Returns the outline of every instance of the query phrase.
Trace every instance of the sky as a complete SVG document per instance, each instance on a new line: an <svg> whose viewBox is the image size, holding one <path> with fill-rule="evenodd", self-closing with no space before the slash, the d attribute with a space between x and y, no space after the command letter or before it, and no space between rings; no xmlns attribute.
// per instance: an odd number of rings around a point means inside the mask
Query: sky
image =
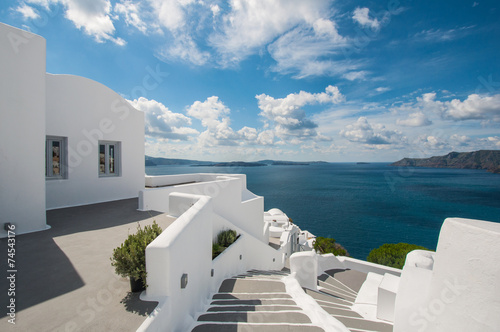
<svg viewBox="0 0 500 332"><path fill-rule="evenodd" d="M147 0L34 0L4 1L0 3L0 22L31 31L47 40L47 73L79 75L98 81L120 94L145 115L145 149L148 156L217 161L253 161L265 159L342 162L365 161L379 162L395 161L405 157L424 157L485 149L500 149L500 3L496 1L433 0L343 1L308 0Z"/></svg>

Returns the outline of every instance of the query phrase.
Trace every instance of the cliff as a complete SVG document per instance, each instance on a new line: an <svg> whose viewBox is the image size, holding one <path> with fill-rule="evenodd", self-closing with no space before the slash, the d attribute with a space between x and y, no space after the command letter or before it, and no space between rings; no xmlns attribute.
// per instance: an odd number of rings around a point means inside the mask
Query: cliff
<svg viewBox="0 0 500 332"><path fill-rule="evenodd" d="M500 173L500 150L481 150L479 151L458 153L460 152L452 152L444 156L436 156L428 158L405 158L392 164L392 166L421 167L448 168L473 169L484 169L494 173Z"/></svg>

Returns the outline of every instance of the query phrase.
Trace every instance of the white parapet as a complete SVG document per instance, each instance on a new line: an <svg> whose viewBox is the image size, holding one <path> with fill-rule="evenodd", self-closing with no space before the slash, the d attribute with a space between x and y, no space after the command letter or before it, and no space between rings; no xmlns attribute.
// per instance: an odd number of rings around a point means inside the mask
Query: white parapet
<svg viewBox="0 0 500 332"><path fill-rule="evenodd" d="M391 322L395 321L394 320L395 304L397 292L399 287L400 277L395 276L391 274L385 273L382 280L378 288L377 309L377 318Z"/></svg>
<svg viewBox="0 0 500 332"><path fill-rule="evenodd" d="M305 252L299 252L295 253L290 256L290 265L291 273L296 275L295 277L301 286L307 288L314 290L317 290L317 279L318 263L317 254L313 251L309 251Z"/></svg>
<svg viewBox="0 0 500 332"><path fill-rule="evenodd" d="M500 331L500 286L500 228L500 223L458 218L448 218L444 222L440 232L436 253L431 255L420 252L409 254L403 271L396 301L396 307L394 331Z"/></svg>

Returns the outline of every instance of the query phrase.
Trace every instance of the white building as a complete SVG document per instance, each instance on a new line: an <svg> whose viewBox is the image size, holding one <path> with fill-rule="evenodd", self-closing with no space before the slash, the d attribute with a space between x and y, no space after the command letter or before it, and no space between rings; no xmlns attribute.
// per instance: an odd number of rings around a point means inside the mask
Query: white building
<svg viewBox="0 0 500 332"><path fill-rule="evenodd" d="M97 82L82 77L67 75L52 75L46 73L46 40L37 35L0 23L0 136L2 143L0 149L0 201L1 221L0 236L5 237L7 233L4 229L4 223L15 224L17 234L47 229L45 210L136 197L144 185L144 114L136 110L118 94Z"/></svg>

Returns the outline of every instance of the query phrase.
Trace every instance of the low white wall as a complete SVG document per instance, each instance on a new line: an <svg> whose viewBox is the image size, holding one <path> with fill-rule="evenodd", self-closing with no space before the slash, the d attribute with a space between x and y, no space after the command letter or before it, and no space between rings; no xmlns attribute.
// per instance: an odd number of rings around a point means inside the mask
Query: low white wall
<svg viewBox="0 0 500 332"><path fill-rule="evenodd" d="M46 135L67 137L68 149L68 178L60 180L46 180L47 209L88 204L128 198L137 197L140 190L144 188L144 114L134 108L118 94L100 83L81 77L69 75L56 75L46 74L47 88L47 102ZM121 143L119 176L105 177L99 177L99 141L115 141Z"/></svg>
<svg viewBox="0 0 500 332"><path fill-rule="evenodd" d="M436 253L431 255L424 252L410 253L404 268L396 300L396 313L394 331L498 331L500 327L500 290L499 286L500 276L500 223L458 218L448 218L444 222L440 232Z"/></svg>
<svg viewBox="0 0 500 332"><path fill-rule="evenodd" d="M500 331L500 223L458 218L449 218L444 221L441 229L434 261L433 275L430 283L428 309L432 319L428 327L428 331L441 331L445 330L456 331Z"/></svg>
<svg viewBox="0 0 500 332"><path fill-rule="evenodd" d="M221 283L225 279L245 272L250 269L281 270L285 263L284 249L276 250L247 232L216 213L213 208L214 197L181 193L171 193L170 198L170 213L179 218L148 246L146 252L147 283L148 287L142 299L160 301L159 305L140 327L139 331L183 331L193 323L199 313L205 309L204 305L209 301L212 293L216 292ZM211 257L213 240L219 231L225 229L233 229L240 235L239 239L213 261ZM180 289L180 279L183 273L188 274L188 284L186 289ZM213 268L214 275L210 276Z"/></svg>
<svg viewBox="0 0 500 332"><path fill-rule="evenodd" d="M386 273L392 274L396 276L400 276L402 271L402 270L373 263L360 260L349 257L341 256L337 256L340 262L342 262L346 268L357 270L361 272L367 273L371 272L383 275Z"/></svg>
<svg viewBox="0 0 500 332"><path fill-rule="evenodd" d="M263 227L263 210L264 204L263 197L257 196L248 192L246 188L246 180L245 175L196 174L188 176L182 178L182 180L197 179L201 182L187 184L173 185L157 188L147 188L139 192L139 210L153 210L168 213L170 213L169 195L174 192L208 196L213 198L213 208L215 212L231 222L231 223L260 240L267 243L266 231ZM169 176L165 176L161 179L147 180L151 183L159 184L169 182L174 180ZM247 199L242 201L242 197Z"/></svg>
<svg viewBox="0 0 500 332"><path fill-rule="evenodd" d="M245 242L247 235L240 235L237 241L224 251L212 261L212 267L214 274L211 280L211 289L212 293L216 293L223 280L227 279L247 271L246 259L242 260L247 255Z"/></svg>
<svg viewBox="0 0 500 332"><path fill-rule="evenodd" d="M0 237L6 237L8 232L4 230L3 224L9 222L16 226L14 232L18 234L46 229L45 202L45 115L46 89L45 78L46 42L44 38L28 32L0 23L0 110L1 114L0 127L0 209L1 213L0 222Z"/></svg>
<svg viewBox="0 0 500 332"><path fill-rule="evenodd" d="M210 274L212 265L211 253L212 243L211 239L213 210L212 209L212 198L204 196L193 197L193 195L173 194L179 204L184 199L185 206L189 206L194 200L195 204L186 211L156 239L146 248L147 287L145 299L160 301L161 305L157 314L150 317L141 325L139 331L182 331L191 324L197 314L203 307L203 301L209 296L212 287ZM181 278L183 274L189 275L186 289L181 289Z"/></svg>

